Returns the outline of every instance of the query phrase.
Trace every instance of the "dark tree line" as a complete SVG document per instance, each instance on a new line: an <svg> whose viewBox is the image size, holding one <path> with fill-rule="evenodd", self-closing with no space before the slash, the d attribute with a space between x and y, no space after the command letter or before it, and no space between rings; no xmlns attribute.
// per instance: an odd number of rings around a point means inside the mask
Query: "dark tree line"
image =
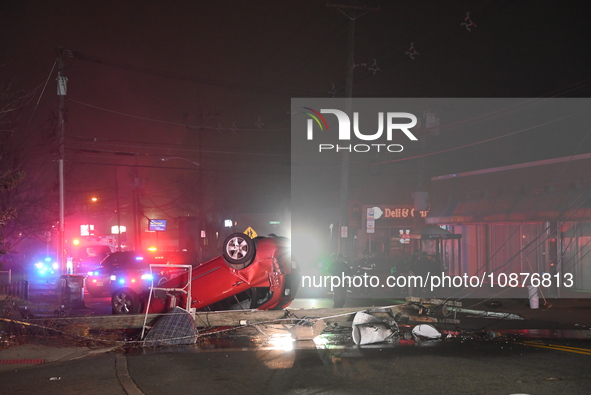
<svg viewBox="0 0 591 395"><path fill-rule="evenodd" d="M19 90L12 81L0 85L0 265L3 256L20 252L18 247L28 240L46 241L56 220L57 201L52 197L57 191L57 177L47 177L48 171L54 166L51 156L52 141L42 137L40 131L49 129L47 124L32 129L30 121L33 113L30 105L36 93Z"/></svg>

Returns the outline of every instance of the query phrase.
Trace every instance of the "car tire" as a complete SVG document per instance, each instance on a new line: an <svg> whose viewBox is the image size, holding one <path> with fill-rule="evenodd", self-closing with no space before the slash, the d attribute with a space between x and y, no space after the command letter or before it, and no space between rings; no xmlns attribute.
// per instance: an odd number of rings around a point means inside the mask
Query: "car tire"
<svg viewBox="0 0 591 395"><path fill-rule="evenodd" d="M242 233L233 233L226 238L223 245L223 257L230 266L235 269L243 269L252 263L255 255L255 242L249 237Z"/></svg>
<svg viewBox="0 0 591 395"><path fill-rule="evenodd" d="M141 302L139 297L136 292L128 288L123 288L115 291L112 295L111 301L112 309L112 314L138 314L141 309Z"/></svg>

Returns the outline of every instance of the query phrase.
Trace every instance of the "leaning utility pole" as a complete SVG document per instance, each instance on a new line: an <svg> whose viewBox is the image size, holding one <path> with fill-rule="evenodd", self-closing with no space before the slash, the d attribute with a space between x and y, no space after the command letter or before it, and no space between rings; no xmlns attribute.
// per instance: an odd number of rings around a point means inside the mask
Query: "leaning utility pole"
<svg viewBox="0 0 591 395"><path fill-rule="evenodd" d="M64 152L65 130L65 97L67 93L67 77L62 75L63 67L63 49L58 47L58 65L57 88L57 93L59 100L58 127L58 155L59 189L59 229L58 246L59 250L57 253L61 274L67 274L67 265L65 257L65 225L64 202Z"/></svg>
<svg viewBox="0 0 591 395"><path fill-rule="evenodd" d="M350 0L350 5L328 4L326 6L336 8L349 19L348 32L348 50L345 89L345 97L349 99L345 111L350 117L352 110L352 104L354 76L355 20L371 11L379 11L379 8L372 8L364 6L355 6L355 0ZM338 239L337 249L339 253L348 254L352 252L348 242L349 238L348 219L348 200L349 181L350 153L345 150L342 154L341 166L340 203L339 214L340 212ZM361 11L361 15L357 15L357 11ZM349 13L343 11L348 9Z"/></svg>

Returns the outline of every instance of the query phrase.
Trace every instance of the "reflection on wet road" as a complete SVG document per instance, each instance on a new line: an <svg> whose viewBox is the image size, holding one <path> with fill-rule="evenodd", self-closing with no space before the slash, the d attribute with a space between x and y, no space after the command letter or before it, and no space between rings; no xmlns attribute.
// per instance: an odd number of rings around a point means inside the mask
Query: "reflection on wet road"
<svg viewBox="0 0 591 395"><path fill-rule="evenodd" d="M286 334L269 327L256 328L243 328L218 334L202 334L197 345L140 351L136 354L128 354L131 375L145 394L158 393L173 384L178 385L177 373L189 385L197 386L201 391L215 393L245 392L302 394L319 393L351 394L364 393L386 394L410 391L414 393L525 394L588 393L591 374L587 367L591 353L588 341L571 341L567 344L532 342L504 336L489 338L478 336L457 336L435 341L422 341L400 338L384 343L358 346L353 343L350 328L333 328L311 341L294 341Z"/></svg>

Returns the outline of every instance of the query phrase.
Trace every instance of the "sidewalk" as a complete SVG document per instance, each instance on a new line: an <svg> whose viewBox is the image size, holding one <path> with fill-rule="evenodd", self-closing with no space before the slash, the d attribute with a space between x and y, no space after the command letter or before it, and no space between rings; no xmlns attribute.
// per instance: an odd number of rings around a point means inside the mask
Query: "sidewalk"
<svg viewBox="0 0 591 395"><path fill-rule="evenodd" d="M112 351L118 348L118 346L103 348L92 349L87 347L64 347L31 343L15 345L0 349L0 371L11 371L26 368L35 365L46 364L54 362L61 362L73 360L85 357L91 355L104 353Z"/></svg>
<svg viewBox="0 0 591 395"><path fill-rule="evenodd" d="M24 344L16 344L9 334L4 332L0 322L0 371L8 371L21 369L36 365L60 361L67 361L85 357L89 355L104 353L119 348L115 346L98 348L92 348L84 346L68 346L65 340L60 344L46 344L52 342L46 338L35 336L28 338ZM38 317L45 317L54 315L62 307L55 303L32 303L26 300L18 299L9 299L5 297L0 305L7 308L14 303L17 307L11 314L10 319L26 322L29 314ZM83 315L88 312L88 309L79 309L71 313Z"/></svg>

